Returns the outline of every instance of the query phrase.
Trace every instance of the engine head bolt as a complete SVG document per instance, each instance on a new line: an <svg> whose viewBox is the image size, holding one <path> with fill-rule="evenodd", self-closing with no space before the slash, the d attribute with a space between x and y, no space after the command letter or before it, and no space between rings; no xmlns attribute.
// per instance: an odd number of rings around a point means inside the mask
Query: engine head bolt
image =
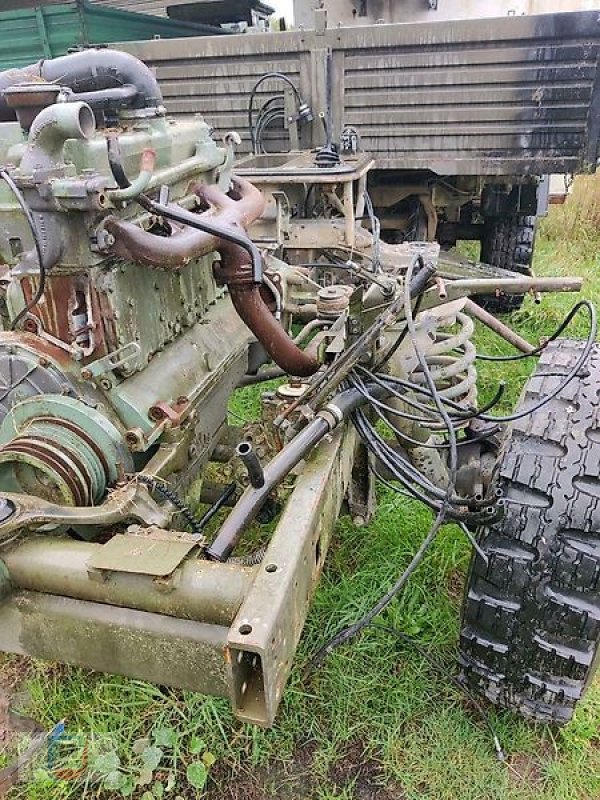
<svg viewBox="0 0 600 800"><path fill-rule="evenodd" d="M143 449L144 443L144 436L142 431L138 428L134 429L131 429L126 432L125 437L128 446L131 451L138 451Z"/></svg>
<svg viewBox="0 0 600 800"><path fill-rule="evenodd" d="M150 419L156 422L161 421L165 418L166 414L159 406L153 406L148 410L148 415Z"/></svg>

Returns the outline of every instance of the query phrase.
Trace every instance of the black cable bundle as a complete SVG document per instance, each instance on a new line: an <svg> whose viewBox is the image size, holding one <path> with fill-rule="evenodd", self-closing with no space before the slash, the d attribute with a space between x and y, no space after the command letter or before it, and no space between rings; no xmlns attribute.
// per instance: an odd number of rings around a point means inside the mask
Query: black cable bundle
<svg viewBox="0 0 600 800"><path fill-rule="evenodd" d="M585 309L589 316L590 326L588 336L576 363L551 392L526 408L509 415L495 416L488 413L502 397L504 386L500 386L494 398L482 409L467 408L441 396L419 344L414 317L420 303L420 297L411 296L410 287L415 266L425 267L419 254L408 267L405 283L405 305L406 327L375 370L380 368L406 337L409 336L426 385L420 385L358 366L349 374L348 383L368 398L370 408L394 431L406 440L419 445L448 450L449 477L447 489L440 489L388 444L375 428L364 406L353 413L352 420L363 443L376 458L393 475L393 481L384 480L376 471L376 476L389 488L422 501L436 512L436 517L413 558L394 584L358 621L342 629L322 646L308 663L307 675L319 667L330 653L359 634L381 614L402 591L430 548L443 524L450 520L457 522L479 552L478 546L468 528L491 522L499 513L489 499L458 496L455 488L458 459L458 447L472 439L459 440L460 427L469 419L478 419L494 425L479 438L486 438L503 424L532 414L559 394L584 366L597 336L597 315L594 306L586 300L580 301L569 313L556 332L530 355L537 355L562 332L578 312ZM424 443L413 441L391 423L390 415L430 424L434 421L442 421L441 432L448 440L443 443ZM419 414L409 414L393 408L374 395L373 387L386 388L389 394L400 398ZM477 706L492 734L497 757L503 761L504 755L497 737L481 707ZM397 637L409 642L409 637L395 629L384 628ZM433 405L415 400L415 394L422 396Z"/></svg>

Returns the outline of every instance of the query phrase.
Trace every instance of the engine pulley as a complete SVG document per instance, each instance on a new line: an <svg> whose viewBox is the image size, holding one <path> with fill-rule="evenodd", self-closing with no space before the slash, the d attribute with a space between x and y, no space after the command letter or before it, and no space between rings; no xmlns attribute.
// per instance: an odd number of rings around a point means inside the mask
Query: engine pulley
<svg viewBox="0 0 600 800"><path fill-rule="evenodd" d="M131 457L118 430L104 415L77 399L61 396L39 395L15 405L7 415L0 427L0 490L30 494L61 505L72 506L94 506L102 500L108 488L126 471L132 469Z"/></svg>

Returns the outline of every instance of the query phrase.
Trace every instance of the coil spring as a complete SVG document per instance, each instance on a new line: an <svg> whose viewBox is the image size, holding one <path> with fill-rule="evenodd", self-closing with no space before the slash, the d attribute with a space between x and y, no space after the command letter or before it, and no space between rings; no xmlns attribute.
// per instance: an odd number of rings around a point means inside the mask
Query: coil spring
<svg viewBox="0 0 600 800"><path fill-rule="evenodd" d="M477 371L475 366L476 350L471 340L474 332L474 321L465 313L457 312L452 320L442 326L447 328L451 324L455 331L439 329L435 332L434 339L427 349L425 355L432 377L441 396L460 404L466 408L475 406L477 398ZM419 367L411 375L412 382L425 386L425 379ZM433 430L444 428L443 424L433 423L429 427Z"/></svg>

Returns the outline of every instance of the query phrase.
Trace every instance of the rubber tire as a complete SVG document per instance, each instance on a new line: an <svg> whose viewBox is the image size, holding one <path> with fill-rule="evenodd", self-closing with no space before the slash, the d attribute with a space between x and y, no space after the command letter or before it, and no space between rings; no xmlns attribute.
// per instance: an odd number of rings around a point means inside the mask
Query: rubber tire
<svg viewBox="0 0 600 800"><path fill-rule="evenodd" d="M557 397L535 413L514 423L500 459L496 485L504 491L505 518L482 531L480 543L489 560L487 567L480 555L473 556L465 592L459 655L460 677L466 686L498 705L516 710L531 720L559 725L568 723L598 664L600 632L600 413L598 403L600 387L600 346L594 347L586 374L573 380ZM557 386L561 379L556 373L566 374L581 353L583 343L560 339L545 350L535 373L526 384L520 407L527 407Z"/></svg>
<svg viewBox="0 0 600 800"><path fill-rule="evenodd" d="M506 217L488 218L484 224L484 234L481 245L481 261L499 268L530 275L534 251L536 220L536 216L520 215L511 215ZM525 295L478 295L475 300L491 313L509 313L520 308Z"/></svg>

